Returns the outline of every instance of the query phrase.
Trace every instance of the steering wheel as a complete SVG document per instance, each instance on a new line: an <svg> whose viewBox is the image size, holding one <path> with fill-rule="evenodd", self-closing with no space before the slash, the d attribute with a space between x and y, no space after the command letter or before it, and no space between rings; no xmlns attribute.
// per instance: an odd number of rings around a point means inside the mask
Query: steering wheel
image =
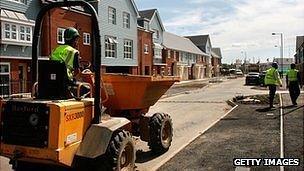
<svg viewBox="0 0 304 171"><path fill-rule="evenodd" d="M81 71L82 71L86 69L90 69L91 67L92 66L90 61L84 60L80 60L79 64L80 66Z"/></svg>

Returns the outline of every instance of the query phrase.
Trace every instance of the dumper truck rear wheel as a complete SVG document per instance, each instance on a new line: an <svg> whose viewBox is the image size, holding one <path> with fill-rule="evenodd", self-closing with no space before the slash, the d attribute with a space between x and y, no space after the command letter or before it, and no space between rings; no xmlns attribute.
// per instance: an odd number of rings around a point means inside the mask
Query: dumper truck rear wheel
<svg viewBox="0 0 304 171"><path fill-rule="evenodd" d="M135 149L133 140L132 135L127 131L121 130L114 133L108 147L107 152L107 156L109 163L111 166L113 170L123 170L121 171L130 170L134 170L135 164Z"/></svg>
<svg viewBox="0 0 304 171"><path fill-rule="evenodd" d="M173 134L172 120L170 116L170 115L162 113L156 113L151 117L149 125L150 127L150 136L148 144L151 150L156 153L162 153L167 151L171 145Z"/></svg>

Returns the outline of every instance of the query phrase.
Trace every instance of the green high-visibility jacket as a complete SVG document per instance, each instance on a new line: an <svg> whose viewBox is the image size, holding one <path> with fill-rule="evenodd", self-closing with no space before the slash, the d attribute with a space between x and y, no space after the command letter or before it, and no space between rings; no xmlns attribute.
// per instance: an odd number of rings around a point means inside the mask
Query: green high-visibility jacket
<svg viewBox="0 0 304 171"><path fill-rule="evenodd" d="M288 81L289 82L294 81L298 81L297 74L298 76L298 70L294 69L290 69L290 71L289 69L287 73Z"/></svg>
<svg viewBox="0 0 304 171"><path fill-rule="evenodd" d="M265 85L277 85L282 84L280 77L279 79L279 74L277 70L278 69L276 69L273 67L272 67L266 71L265 81Z"/></svg>
<svg viewBox="0 0 304 171"><path fill-rule="evenodd" d="M59 45L52 53L50 59L51 60L53 60L63 62L65 63L67 70L67 74L69 79L72 80L73 78L73 74L74 70L73 65L74 57L76 53L79 53L79 51L72 47L68 45Z"/></svg>

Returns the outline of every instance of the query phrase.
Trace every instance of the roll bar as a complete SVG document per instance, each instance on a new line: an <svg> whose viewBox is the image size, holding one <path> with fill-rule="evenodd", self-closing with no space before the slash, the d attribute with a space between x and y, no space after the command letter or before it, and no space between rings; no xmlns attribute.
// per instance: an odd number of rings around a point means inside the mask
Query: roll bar
<svg viewBox="0 0 304 171"><path fill-rule="evenodd" d="M40 10L36 19L33 38L32 49L32 84L33 86L38 79L38 43L40 39L41 34L41 30L43 18L47 12L55 8L62 7L82 6L87 8L92 16L93 37L95 44L94 48L95 53L93 53L92 64L94 61L95 83L95 91L94 104L94 117L92 121L95 125L96 124L100 123L102 105L101 107L100 85L101 77L101 49L100 32L98 22L98 15L96 11L92 5L82 0L74 1L69 1L65 0L62 2L53 2L46 5Z"/></svg>

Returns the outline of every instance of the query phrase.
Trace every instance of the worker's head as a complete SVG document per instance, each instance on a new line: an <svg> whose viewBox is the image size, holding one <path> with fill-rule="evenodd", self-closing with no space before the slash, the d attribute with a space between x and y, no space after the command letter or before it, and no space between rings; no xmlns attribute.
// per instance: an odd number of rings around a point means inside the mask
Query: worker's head
<svg viewBox="0 0 304 171"><path fill-rule="evenodd" d="M291 69L295 69L296 67L295 63L293 63L290 65Z"/></svg>
<svg viewBox="0 0 304 171"><path fill-rule="evenodd" d="M71 27L67 28L64 32L64 36L65 44L67 44L71 46L76 47L78 43L78 40L80 36L78 30L73 27Z"/></svg>
<svg viewBox="0 0 304 171"><path fill-rule="evenodd" d="M278 65L275 61L274 63L273 61L272 66L273 67L276 69L278 69Z"/></svg>

